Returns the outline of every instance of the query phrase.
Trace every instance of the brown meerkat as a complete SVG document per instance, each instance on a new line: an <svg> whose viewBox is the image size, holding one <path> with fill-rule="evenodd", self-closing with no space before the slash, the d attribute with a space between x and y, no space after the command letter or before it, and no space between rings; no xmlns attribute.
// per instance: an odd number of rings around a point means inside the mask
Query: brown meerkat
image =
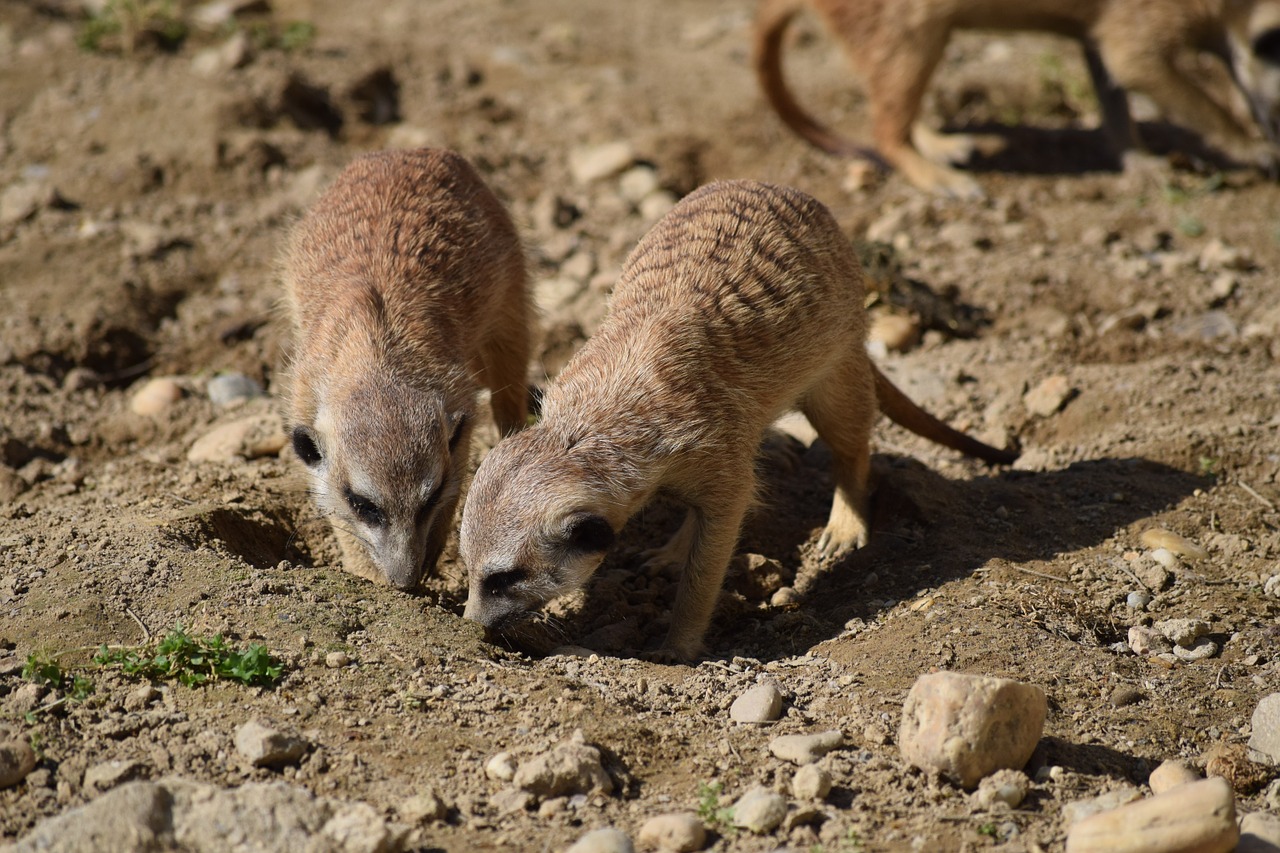
<svg viewBox="0 0 1280 853"><path fill-rule="evenodd" d="M941 135L916 122L924 91L953 31L962 29L1033 30L1063 35L1081 42L1110 143L1120 156L1138 145L1125 90L1141 92L1152 98L1168 118L1201 134L1205 142L1238 162L1274 170L1280 138L1280 0L761 0L754 26L754 68L764 94L787 126L815 146L831 154L872 158L899 169L912 184L928 191L965 198L982 195L974 179L943 164L968 158L974 140L961 134ZM819 123L798 105L784 83L781 65L782 38L789 20L806 5L812 8L827 25L864 81L870 106L874 151L847 141ZM1212 53L1224 61L1267 139L1259 140L1198 81L1179 68L1174 57L1188 48Z"/></svg>
<svg viewBox="0 0 1280 853"><path fill-rule="evenodd" d="M409 590L434 568L447 540L466 473L479 389L490 388L493 419L504 435L521 428L526 420L530 306L523 249L512 221L497 198L462 156L447 150L419 149L361 155L344 169L296 227L285 257L283 275L294 331L286 428L295 452L309 470L313 499L336 531L349 572Z"/></svg>
<svg viewBox="0 0 1280 853"><path fill-rule="evenodd" d="M551 599L586 584L624 523L661 490L688 504L683 525L653 559L681 568L673 614L660 659L689 659L698 653L755 487L754 463L765 429L780 413L798 406L832 450L836 488L830 515L817 547L825 556L866 544L870 432L878 409L924 437L992 462L1011 463L1018 454L987 446L941 423L908 400L870 363L865 346L864 278L853 249L824 205L798 190L746 181L706 185L680 202L641 240L624 265L604 322L544 392L541 422L500 442L480 463L463 515L459 547L470 576L465 616L501 633Z"/></svg>

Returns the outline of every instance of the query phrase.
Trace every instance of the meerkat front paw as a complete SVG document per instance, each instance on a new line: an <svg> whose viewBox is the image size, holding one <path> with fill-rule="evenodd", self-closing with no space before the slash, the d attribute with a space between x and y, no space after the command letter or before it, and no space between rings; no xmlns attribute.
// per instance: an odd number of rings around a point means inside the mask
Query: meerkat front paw
<svg viewBox="0 0 1280 853"><path fill-rule="evenodd" d="M856 549L864 547L868 541L868 533L864 525L851 523L847 525L828 525L819 538L817 548L820 557L824 559L835 557Z"/></svg>

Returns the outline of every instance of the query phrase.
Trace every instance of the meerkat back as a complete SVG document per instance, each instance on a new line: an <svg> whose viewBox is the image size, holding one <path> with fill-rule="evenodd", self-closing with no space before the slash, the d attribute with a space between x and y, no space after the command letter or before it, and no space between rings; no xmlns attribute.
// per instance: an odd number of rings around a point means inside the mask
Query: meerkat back
<svg viewBox="0 0 1280 853"><path fill-rule="evenodd" d="M450 151L423 149L367 154L350 163L310 209L294 231L283 263L286 301L294 326L287 419L292 448L309 470L312 494L321 513L329 518L342 546L345 568L357 574L409 590L433 569L444 547L464 483L479 387L489 387L494 420L503 434L522 427L526 414L530 308L523 252L514 226L498 199L464 158Z"/></svg>

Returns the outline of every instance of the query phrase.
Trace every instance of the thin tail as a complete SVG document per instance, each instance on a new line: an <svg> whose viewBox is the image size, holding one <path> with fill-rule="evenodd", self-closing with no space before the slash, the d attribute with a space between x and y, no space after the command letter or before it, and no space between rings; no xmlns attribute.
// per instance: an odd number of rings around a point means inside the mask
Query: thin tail
<svg viewBox="0 0 1280 853"><path fill-rule="evenodd" d="M881 411L897 424L931 441L992 464L1012 464L1019 456L1017 449L998 449L977 440L949 426L922 409L893 384L876 366L872 364L877 399Z"/></svg>
<svg viewBox="0 0 1280 853"><path fill-rule="evenodd" d="M873 149L859 145L840 136L821 124L802 109L792 96L785 84L781 64L781 44L788 24L804 4L804 0L762 0L755 19L753 61L758 82L770 104L789 128L816 147L832 155L860 157L884 166L883 160Z"/></svg>

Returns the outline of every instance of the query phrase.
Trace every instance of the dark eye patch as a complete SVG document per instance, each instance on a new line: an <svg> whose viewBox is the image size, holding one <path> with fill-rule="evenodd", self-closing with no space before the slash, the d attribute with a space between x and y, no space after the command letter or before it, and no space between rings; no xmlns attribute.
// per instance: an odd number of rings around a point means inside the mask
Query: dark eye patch
<svg viewBox="0 0 1280 853"><path fill-rule="evenodd" d="M1265 31L1255 38L1252 44L1252 51L1258 57L1271 64L1280 65L1280 27Z"/></svg>
<svg viewBox="0 0 1280 853"><path fill-rule="evenodd" d="M313 467L321 461L322 455L311 432L306 427L296 426L291 433L291 441L295 454L309 467Z"/></svg>
<svg viewBox="0 0 1280 853"><path fill-rule="evenodd" d="M527 575L526 570L517 568L488 575L482 580L482 586L485 596L499 597L509 594L513 588L526 579Z"/></svg>
<svg viewBox="0 0 1280 853"><path fill-rule="evenodd" d="M367 497L356 493L348 487L344 491L344 495L351 510L362 522L369 526L380 527L385 524L385 516L377 504Z"/></svg>
<svg viewBox="0 0 1280 853"><path fill-rule="evenodd" d="M605 518L593 513L584 513L573 515L566 524L565 543L570 549L585 553L597 553L607 551L614 543L615 533Z"/></svg>

